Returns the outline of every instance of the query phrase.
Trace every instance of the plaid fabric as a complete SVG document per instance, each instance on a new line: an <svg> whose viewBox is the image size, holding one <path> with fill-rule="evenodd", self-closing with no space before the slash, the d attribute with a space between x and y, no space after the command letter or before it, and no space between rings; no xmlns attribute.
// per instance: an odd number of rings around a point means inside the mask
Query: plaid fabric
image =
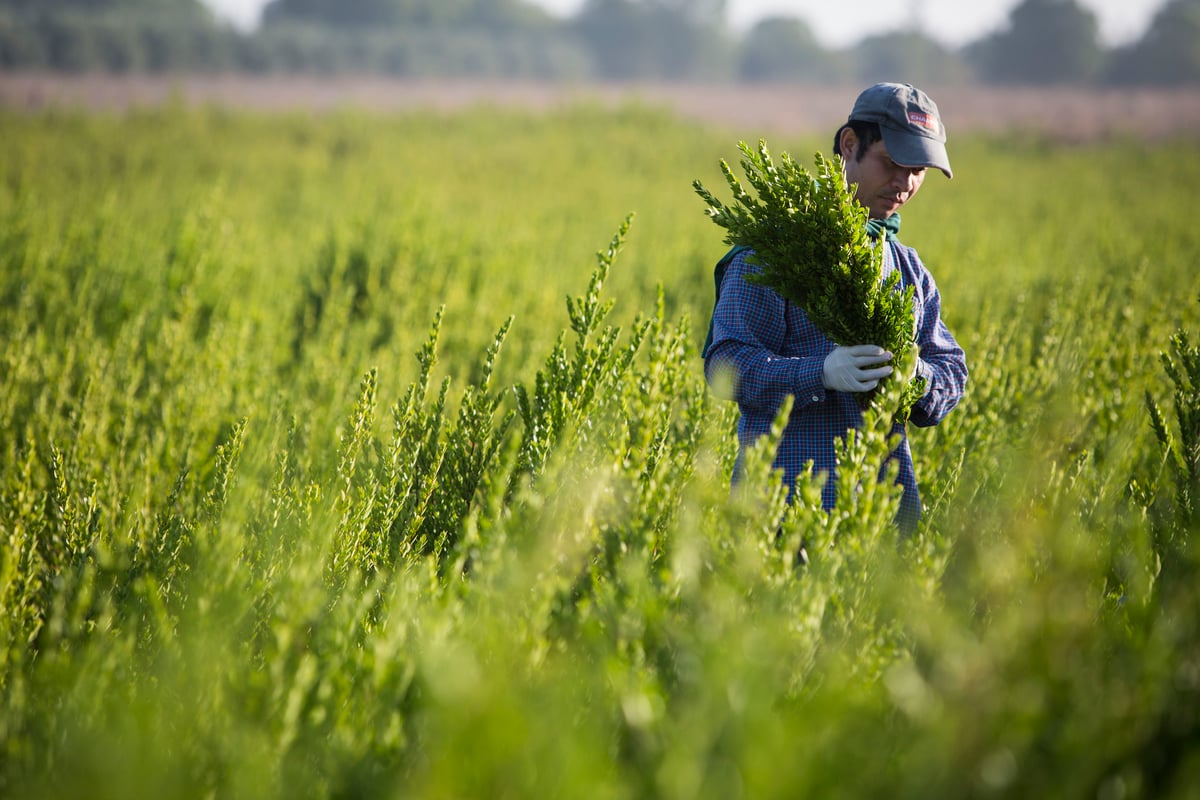
<svg viewBox="0 0 1200 800"><path fill-rule="evenodd" d="M848 429L861 425L861 412L853 395L824 389L822 375L824 359L836 345L818 331L801 310L769 289L747 282L743 276L756 268L747 263L748 250L737 253L726 266L712 320L712 343L705 353L705 374L711 386L719 385L718 373L731 369L736 378L734 399L739 403L738 435L740 450L734 482L738 480L744 449L769 430L775 415L787 395L796 399L775 460L775 466L783 470L785 483L791 488L807 461L812 460L814 473L828 473L822 496L824 508L831 509L835 500L836 478L835 443ZM940 297L933 278L914 250L896 241L885 242L884 274L900 269L902 286L914 285L914 305L920 350L919 373L928 380L929 392L911 409L911 423L922 427L937 424L959 403L965 390L967 371L964 353L940 318ZM911 453L904 426L896 426L903 439L892 456L899 464L898 482L905 488L898 522L907 530L916 524L922 509Z"/></svg>

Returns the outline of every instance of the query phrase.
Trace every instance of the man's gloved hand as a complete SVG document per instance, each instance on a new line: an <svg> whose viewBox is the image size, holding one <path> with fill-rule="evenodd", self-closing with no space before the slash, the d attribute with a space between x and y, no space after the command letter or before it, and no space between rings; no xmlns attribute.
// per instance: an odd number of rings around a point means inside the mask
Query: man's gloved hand
<svg viewBox="0 0 1200 800"><path fill-rule="evenodd" d="M864 392L875 388L880 380L892 373L893 369L888 363L894 355L875 345L858 345L856 346L838 346L827 356L824 362L822 375L825 388L832 390L846 392Z"/></svg>

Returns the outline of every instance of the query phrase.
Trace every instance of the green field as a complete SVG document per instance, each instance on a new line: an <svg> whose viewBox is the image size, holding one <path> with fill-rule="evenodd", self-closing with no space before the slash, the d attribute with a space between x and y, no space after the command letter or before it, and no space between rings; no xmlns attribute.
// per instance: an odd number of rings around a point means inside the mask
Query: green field
<svg viewBox="0 0 1200 800"><path fill-rule="evenodd" d="M1200 269L1200 228L1186 217L1200 179L1200 141L1058 143L1034 134L951 138L956 179L931 174L900 232L937 276L947 323L968 352L968 397L940 427L910 432L928 515L914 538L900 542L889 521L898 498L875 480L887 443L873 427L844 452L849 489L828 516L804 484L787 512L765 448L749 466L756 491L730 497L736 408L709 395L698 353L712 304L712 264L726 249L690 184L723 185L717 163L760 132L699 126L644 107L525 112L258 114L176 106L116 114L0 113L0 795L11 797L506 797L523 798L1200 797ZM805 164L827 138L769 139ZM803 538L811 561L799 567L792 556Z"/></svg>

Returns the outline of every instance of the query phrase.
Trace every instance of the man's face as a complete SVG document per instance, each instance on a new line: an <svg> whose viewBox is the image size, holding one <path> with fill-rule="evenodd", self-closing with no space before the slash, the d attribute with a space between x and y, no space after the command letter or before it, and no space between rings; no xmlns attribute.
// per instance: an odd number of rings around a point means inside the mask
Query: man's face
<svg viewBox="0 0 1200 800"><path fill-rule="evenodd" d="M857 184L856 199L869 210L869 216L874 219L884 219L896 212L913 197L922 185L926 171L924 167L906 167L895 163L891 158L884 142L880 140L871 145L860 159L856 159L858 139L852 130L848 129L842 133L841 150L846 159L845 170L848 183Z"/></svg>

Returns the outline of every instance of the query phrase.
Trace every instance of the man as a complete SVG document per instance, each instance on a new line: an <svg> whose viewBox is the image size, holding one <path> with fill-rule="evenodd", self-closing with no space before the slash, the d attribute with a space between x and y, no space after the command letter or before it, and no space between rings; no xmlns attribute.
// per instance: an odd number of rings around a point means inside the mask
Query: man
<svg viewBox="0 0 1200 800"><path fill-rule="evenodd" d="M793 395L794 405L774 462L790 488L810 459L815 473L827 473L821 501L827 510L834 506L836 486L836 443L849 429L862 425L861 409L854 394L871 390L892 371L893 354L870 342L834 343L818 331L801 310L771 290L745 281L745 275L758 269L748 261L749 249L736 247L717 265L718 296L704 353L706 378L715 388L729 371L734 377L734 396L740 407L737 481L744 450L769 430L783 400ZM917 373L926 380L926 393L911 409L910 420L917 426L937 425L961 400L968 377L964 354L940 317L940 296L933 278L913 249L898 242L899 211L921 188L928 168L935 168L952 178L945 133L936 104L924 93L908 84L879 83L860 93L847 121L835 134L834 153L844 159L847 182L857 186L855 197L869 212L868 233L885 248L884 275L899 269L902 287L914 286L914 308L919 351ZM921 503L905 426L896 424L902 439L892 456L898 463L903 496L897 522L906 533L914 530L921 513Z"/></svg>

